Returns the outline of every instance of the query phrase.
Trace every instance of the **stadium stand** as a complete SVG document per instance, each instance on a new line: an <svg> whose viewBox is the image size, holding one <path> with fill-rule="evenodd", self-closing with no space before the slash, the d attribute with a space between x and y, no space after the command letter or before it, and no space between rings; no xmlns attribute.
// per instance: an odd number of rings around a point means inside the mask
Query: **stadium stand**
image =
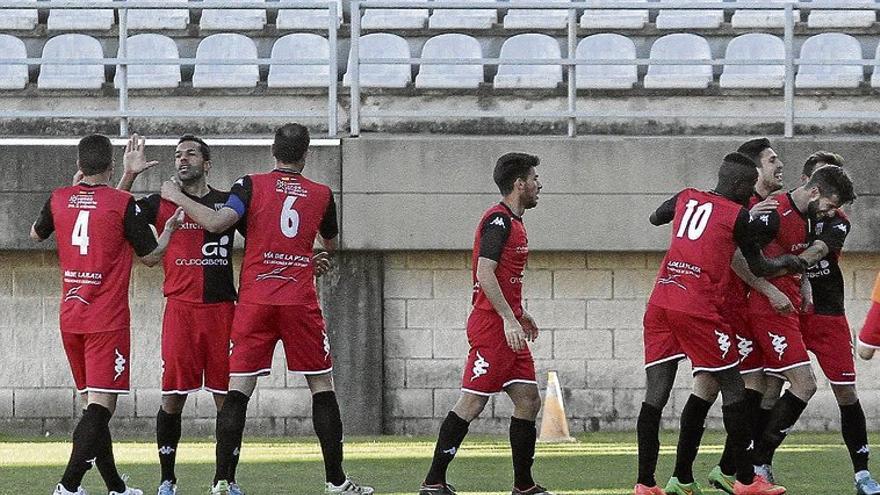
<svg viewBox="0 0 880 495"><path fill-rule="evenodd" d="M496 9L471 8L473 9L434 9L428 21L428 27L432 29L488 29L493 27L498 21L498 15ZM477 6L479 3L494 2L494 0L469 0ZM443 0L435 0L438 5L441 5Z"/></svg>
<svg viewBox="0 0 880 495"><path fill-rule="evenodd" d="M589 9L585 10L580 20L580 26L585 29L642 29L649 22L649 10L623 10L601 9ZM646 0L644 2L647 8L648 1Z"/></svg>
<svg viewBox="0 0 880 495"><path fill-rule="evenodd" d="M5 30L30 30L35 28L38 23L38 11L36 8L37 1L33 1L34 9L6 9L0 10L0 29Z"/></svg>
<svg viewBox="0 0 880 495"><path fill-rule="evenodd" d="M807 26L811 28L866 28L871 26L876 20L875 10L818 10L810 10L807 22ZM833 5L838 2L834 0L814 0L813 3L817 5ZM871 0L856 1L847 3L856 4L863 3L867 5L874 4Z"/></svg>
<svg viewBox="0 0 880 495"><path fill-rule="evenodd" d="M41 66L38 81L38 89L100 89L105 81L103 65L65 65L45 63ZM97 39L83 34L63 34L49 39L44 46L42 54L43 58L72 59L100 59L104 57L103 51L100 43Z"/></svg>
<svg viewBox="0 0 880 495"><path fill-rule="evenodd" d="M880 87L880 45L876 48L874 58L875 64L873 68L873 72L870 81L871 87L876 88Z"/></svg>
<svg viewBox="0 0 880 495"><path fill-rule="evenodd" d="M638 79L636 65L578 65L576 73L577 88L614 89L631 89ZM623 35L608 33L601 33L584 38L577 46L576 59L609 59L636 60L636 50L634 42Z"/></svg>
<svg viewBox="0 0 880 495"><path fill-rule="evenodd" d="M51 9L47 21L47 29L51 31L82 31L89 30L104 31L110 29L114 23L114 11L110 9ZM96 0L111 3L113 0Z"/></svg>
<svg viewBox="0 0 880 495"><path fill-rule="evenodd" d="M657 29L718 29L724 21L724 10L677 10L663 9L659 11L655 23ZM661 0L660 4L672 5L683 0ZM710 2L715 2L722 3L722 0L707 0Z"/></svg>
<svg viewBox="0 0 880 495"><path fill-rule="evenodd" d="M477 88L483 81L483 65L452 65L426 64L421 66L414 85L419 88ZM479 42L473 37L461 34L450 33L436 36L429 39L425 44L422 51L421 58L466 59L482 59L482 52Z"/></svg>
<svg viewBox="0 0 880 495"><path fill-rule="evenodd" d="M189 11L187 9L169 8L161 9L132 9L127 11L127 23L128 29L135 30L181 30L186 29L190 21ZM186 0L166 0L170 6L181 3L186 4Z"/></svg>
<svg viewBox="0 0 880 495"><path fill-rule="evenodd" d="M863 80L863 67L859 65L819 65L803 64L799 68L795 81L796 88L857 88ZM809 38L803 43L799 57L804 61L833 60L847 60L860 61L862 57L861 45L855 37L841 33L823 33Z"/></svg>
<svg viewBox="0 0 880 495"><path fill-rule="evenodd" d="M300 65L276 64L275 61L288 60L329 59L329 44L327 39L319 35L307 33L297 33L284 36L274 43L271 54L272 62L270 66L267 82L268 87L272 88L279 87L327 87L329 83L330 71L328 65Z"/></svg>
<svg viewBox="0 0 880 495"><path fill-rule="evenodd" d="M503 24L505 29L561 29L566 28L568 12L567 10L545 9L538 10L534 9L517 9L511 8L504 18ZM512 7L521 2L527 2L533 0L509 0Z"/></svg>
<svg viewBox="0 0 880 495"><path fill-rule="evenodd" d="M322 28L329 25L329 11L324 9L279 9L275 24L278 30L313 29L320 27ZM336 23L337 27L341 25L343 20L343 11L342 0L337 0L337 14Z"/></svg>
<svg viewBox="0 0 880 495"><path fill-rule="evenodd" d="M254 65L224 65L196 63L192 81L194 88L242 88L255 87L259 79L259 68L256 62L258 57L256 44L249 38L241 34L227 33L210 35L199 43L196 54L196 59L255 59Z"/></svg>
<svg viewBox="0 0 880 495"><path fill-rule="evenodd" d="M724 65L723 72L720 77L719 83L722 88L781 88L784 83L785 70L783 64L777 65ZM785 49L783 39L772 35L763 33L749 33L735 38L728 43L724 59L739 60L769 60L785 58Z"/></svg>
<svg viewBox="0 0 880 495"><path fill-rule="evenodd" d="M133 89L152 88L176 88L181 81L180 65L127 65L127 81L128 87ZM150 58L174 60L179 58L178 49L175 41L167 36L149 33L130 36L127 40L127 51L129 58ZM118 69L114 78L115 87L120 88L120 72ZM122 57L121 52L117 56Z"/></svg>
<svg viewBox="0 0 880 495"><path fill-rule="evenodd" d="M203 9L199 26L203 30L260 30L266 25L267 19L267 14L265 10L261 9ZM204 0L205 6L210 6L211 0Z"/></svg>
<svg viewBox="0 0 880 495"><path fill-rule="evenodd" d="M361 22L363 29L420 29L424 28L427 22L429 15L428 9L387 9L367 8L362 17Z"/></svg>
<svg viewBox="0 0 880 495"><path fill-rule="evenodd" d="M713 79L712 65L662 65L650 64L644 80L644 88L689 88L698 89L708 87ZM705 38L697 35L685 33L677 33L664 36L656 40L650 49L650 59L655 60L671 59L708 60L712 58L709 43Z"/></svg>
<svg viewBox="0 0 880 495"><path fill-rule="evenodd" d="M359 82L362 87L387 88L404 88L412 82L411 64L389 64L359 64ZM397 35L386 33L373 33L361 37L359 47L360 58L407 58L411 56L409 45L405 39ZM355 61L353 52L349 52L348 67L343 79L343 83L346 87L351 85L351 72Z"/></svg>
<svg viewBox="0 0 880 495"><path fill-rule="evenodd" d="M28 70L26 65L17 65L10 64L0 66L0 89L21 89L25 88L28 82ZM26 48L24 42L13 36L4 34L0 34L0 50L5 58L15 58L22 59L27 58Z"/></svg>
<svg viewBox="0 0 880 495"><path fill-rule="evenodd" d="M785 24L785 15L784 10L738 9L733 13L731 20L731 27L736 28L783 28ZM793 11L795 21L798 20L800 15L798 10ZM778 1L783 4L785 0L768 0L771 1Z"/></svg>
<svg viewBox="0 0 880 495"><path fill-rule="evenodd" d="M529 33L514 36L506 40L502 45L499 57L502 61L498 66L497 74L494 79L494 88L555 88L562 80L562 66L557 64L547 65L514 65L504 63L503 59L561 59L560 46L556 39L544 34Z"/></svg>

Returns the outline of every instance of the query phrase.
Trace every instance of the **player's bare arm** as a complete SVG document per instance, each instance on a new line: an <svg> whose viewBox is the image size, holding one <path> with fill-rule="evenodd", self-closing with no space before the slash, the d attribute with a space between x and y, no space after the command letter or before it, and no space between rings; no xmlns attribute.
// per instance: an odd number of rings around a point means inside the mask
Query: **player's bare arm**
<svg viewBox="0 0 880 495"><path fill-rule="evenodd" d="M312 258L312 262L314 266L315 275L319 277L328 272L332 267L332 256L334 255L337 248L337 243L336 238L324 238L319 236L320 244L323 250L315 253Z"/></svg>
<svg viewBox="0 0 880 495"><path fill-rule="evenodd" d="M141 137L137 134L133 134L128 141L125 150L123 157L123 173L117 186L117 189L130 191L134 181L139 174L153 167L159 163L158 161L147 161L145 154L145 138Z"/></svg>
<svg viewBox="0 0 880 495"><path fill-rule="evenodd" d="M162 233L157 240L157 247L151 252L146 255L139 258L142 263L150 267L154 266L160 262L169 244L173 232L177 230L183 222L184 218L184 213L182 208L178 208L174 214L166 222Z"/></svg>
<svg viewBox="0 0 880 495"><path fill-rule="evenodd" d="M802 261L806 267L814 265L831 252L828 246L823 240L814 240L808 248L800 254L798 256Z"/></svg>
<svg viewBox="0 0 880 495"><path fill-rule="evenodd" d="M493 307L503 319L505 335L508 345L515 351L520 351L526 347L526 335L521 324L516 318L510 306L504 297L499 283L495 274L498 262L484 257L479 257L477 265L476 276L481 288Z"/></svg>
<svg viewBox="0 0 880 495"><path fill-rule="evenodd" d="M809 307L813 304L813 299L812 286L809 280L809 277L805 276L801 279L800 289L800 293L802 300L801 306L800 310L805 313Z"/></svg>
<svg viewBox="0 0 880 495"><path fill-rule="evenodd" d="M774 309L780 314L786 314L794 311L794 307L789 298L775 286L764 278L758 277L750 270L747 262L739 248L734 254L732 261L731 266L735 273L748 285L755 290L767 297Z"/></svg>
<svg viewBox="0 0 880 495"><path fill-rule="evenodd" d="M757 203L748 211L751 216L755 216L761 213L765 213L770 212L775 210L779 204L779 202L771 196Z"/></svg>
<svg viewBox="0 0 880 495"><path fill-rule="evenodd" d="M524 332L529 340L533 342L538 338L539 329L533 317L524 309L522 317L520 321Z"/></svg>
<svg viewBox="0 0 880 495"><path fill-rule="evenodd" d="M216 211L193 200L184 194L181 189L179 184L170 180L166 180L161 187L161 194L162 198L172 202L181 207L187 216L210 232L215 233L221 233L231 228L239 219L239 215L232 208L224 207Z"/></svg>

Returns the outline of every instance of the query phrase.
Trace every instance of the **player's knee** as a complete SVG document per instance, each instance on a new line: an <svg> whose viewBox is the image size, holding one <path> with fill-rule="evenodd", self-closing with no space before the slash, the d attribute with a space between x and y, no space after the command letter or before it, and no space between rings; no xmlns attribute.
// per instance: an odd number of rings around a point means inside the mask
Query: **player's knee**
<svg viewBox="0 0 880 495"><path fill-rule="evenodd" d="M516 408L520 410L524 414L526 418L531 418L533 421L537 416L540 410L542 404L540 396L537 392L520 399L516 405Z"/></svg>
<svg viewBox="0 0 880 495"><path fill-rule="evenodd" d="M832 389L838 404L843 406L855 404L859 400L856 388L854 385L832 385Z"/></svg>
<svg viewBox="0 0 880 495"><path fill-rule="evenodd" d="M801 399L805 401L809 400L817 391L817 386L815 378L809 368L807 368L805 373L798 373L790 378L791 384L791 392Z"/></svg>
<svg viewBox="0 0 880 495"><path fill-rule="evenodd" d="M864 360L871 360L875 352L875 349L864 345L860 343L857 346L857 351L860 358Z"/></svg>

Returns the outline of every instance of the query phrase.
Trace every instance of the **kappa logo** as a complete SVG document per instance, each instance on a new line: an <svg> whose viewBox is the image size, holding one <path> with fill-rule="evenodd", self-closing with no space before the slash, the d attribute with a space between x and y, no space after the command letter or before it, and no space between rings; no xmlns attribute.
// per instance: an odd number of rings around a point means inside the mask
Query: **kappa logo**
<svg viewBox="0 0 880 495"><path fill-rule="evenodd" d="M855 453L865 455L869 454L870 450L868 444L864 445Z"/></svg>
<svg viewBox="0 0 880 495"><path fill-rule="evenodd" d="M746 339L738 335L737 336L738 343L737 348L739 354L743 360L747 358L754 350L754 344L752 340Z"/></svg>
<svg viewBox="0 0 880 495"><path fill-rule="evenodd" d="M90 304L88 301L78 294L82 287L83 286L75 286L68 290L64 298L64 303L72 300L80 302L86 305Z"/></svg>
<svg viewBox="0 0 880 495"><path fill-rule="evenodd" d="M326 330L322 332L323 334L323 348L325 352L325 361L329 359L330 355L330 342Z"/></svg>
<svg viewBox="0 0 880 495"><path fill-rule="evenodd" d="M96 458L98 457L94 457L90 459L86 459L86 462L92 466L93 468L96 464Z"/></svg>
<svg viewBox="0 0 880 495"><path fill-rule="evenodd" d="M457 452L457 448L454 446L447 450L443 450L442 452L449 455L454 457L455 456Z"/></svg>
<svg viewBox="0 0 880 495"><path fill-rule="evenodd" d="M792 424L792 426L779 430L779 432L783 435L787 435L790 433L794 426Z"/></svg>
<svg viewBox="0 0 880 495"><path fill-rule="evenodd" d="M771 344L774 350L778 355L780 360L781 360L787 347L788 347L786 339L787 340L785 336L777 335L769 331L768 334L772 340Z"/></svg>
<svg viewBox="0 0 880 495"><path fill-rule="evenodd" d="M170 446L163 446L157 450L160 455L169 455L175 452L174 448Z"/></svg>
<svg viewBox="0 0 880 495"><path fill-rule="evenodd" d="M202 254L205 256L219 256L225 258L228 254L228 247L230 243L230 236L224 235L216 242L209 242L203 245L202 250Z"/></svg>
<svg viewBox="0 0 880 495"><path fill-rule="evenodd" d="M483 357L478 351L476 354L477 358L474 362L472 370L473 375L470 381L473 381L478 378L488 373L488 369L490 365Z"/></svg>
<svg viewBox="0 0 880 495"><path fill-rule="evenodd" d="M233 450L232 455L238 457L240 453L240 447L237 447Z"/></svg>
<svg viewBox="0 0 880 495"><path fill-rule="evenodd" d="M291 281L296 282L296 279L294 277L285 275L284 276L282 272L288 268L287 266L283 267L276 268L266 273L256 275L256 281L261 281L273 279L276 280Z"/></svg>
<svg viewBox="0 0 880 495"><path fill-rule="evenodd" d="M139 215L141 212L142 211L140 207L135 203L135 215Z"/></svg>
<svg viewBox="0 0 880 495"><path fill-rule="evenodd" d="M497 217L492 221L491 220L490 225L496 225L506 229L506 225L502 217Z"/></svg>
<svg viewBox="0 0 880 495"><path fill-rule="evenodd" d="M731 344L730 339L728 335L716 329L715 333L717 337L717 341L719 348L722 352L722 358L726 358L726 356L729 351Z"/></svg>
<svg viewBox="0 0 880 495"><path fill-rule="evenodd" d="M233 351L234 343L230 338L229 345L229 356L231 356Z"/></svg>
<svg viewBox="0 0 880 495"><path fill-rule="evenodd" d="M838 224L833 227L840 230L844 233L847 233L847 226L844 224Z"/></svg>
<svg viewBox="0 0 880 495"><path fill-rule="evenodd" d="M763 214L758 217L758 218L760 221L764 223L764 225L769 225L769 214Z"/></svg>
<svg viewBox="0 0 880 495"><path fill-rule="evenodd" d="M234 182L234 186L235 185L243 186L244 181L244 177L242 177L238 179Z"/></svg>
<svg viewBox="0 0 880 495"><path fill-rule="evenodd" d="M125 370L126 360L124 356L119 352L118 348L115 349L116 358L114 362L115 364L114 370L116 373L114 380L115 381L120 378L120 377Z"/></svg>

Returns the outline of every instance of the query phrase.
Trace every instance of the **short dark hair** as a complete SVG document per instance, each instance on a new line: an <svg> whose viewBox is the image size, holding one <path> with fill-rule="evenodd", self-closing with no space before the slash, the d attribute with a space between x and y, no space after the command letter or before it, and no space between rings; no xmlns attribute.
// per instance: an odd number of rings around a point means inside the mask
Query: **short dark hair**
<svg viewBox="0 0 880 495"><path fill-rule="evenodd" d="M840 206L850 203L855 200L857 196L854 191L853 184L851 179L842 167L830 165L825 165L814 170L809 180L805 186L806 188L818 187L821 195L825 197L837 196L839 198Z"/></svg>
<svg viewBox="0 0 880 495"><path fill-rule="evenodd" d="M771 148L771 143L766 137L749 140L742 144L737 150L737 152L741 153L752 159L756 166L760 166L760 154L766 149Z"/></svg>
<svg viewBox="0 0 880 495"><path fill-rule="evenodd" d="M724 184L730 186L742 181L749 181L753 183L756 181L758 172L756 164L748 155L738 152L733 152L726 155L722 160L718 173L719 184Z"/></svg>
<svg viewBox="0 0 880 495"><path fill-rule="evenodd" d="M109 138L103 135L94 134L85 137L80 140L77 147L77 158L80 169L84 175L89 176L99 174L105 172L111 167L113 160L113 149L112 144Z"/></svg>
<svg viewBox="0 0 880 495"><path fill-rule="evenodd" d="M192 134L185 134L178 139L178 145L184 142L194 142L198 144L199 148L204 160L208 161L212 158L210 156L211 154L210 149L207 143L200 138Z"/></svg>
<svg viewBox="0 0 880 495"><path fill-rule="evenodd" d="M528 175L530 169L539 165L540 159L536 156L524 153L513 152L502 155L497 161L493 173L493 178L502 195L506 196L512 191L514 182L518 179L525 179Z"/></svg>
<svg viewBox="0 0 880 495"><path fill-rule="evenodd" d="M809 156L804 163L802 174L808 177L811 176L818 163L824 163L828 165L834 165L840 167L844 166L844 160L842 156L836 153L825 151L817 151Z"/></svg>
<svg viewBox="0 0 880 495"><path fill-rule="evenodd" d="M290 164L295 164L302 163L309 146L310 140L308 129L306 127L296 123L288 123L283 125L276 130L272 150L273 155L279 162Z"/></svg>

